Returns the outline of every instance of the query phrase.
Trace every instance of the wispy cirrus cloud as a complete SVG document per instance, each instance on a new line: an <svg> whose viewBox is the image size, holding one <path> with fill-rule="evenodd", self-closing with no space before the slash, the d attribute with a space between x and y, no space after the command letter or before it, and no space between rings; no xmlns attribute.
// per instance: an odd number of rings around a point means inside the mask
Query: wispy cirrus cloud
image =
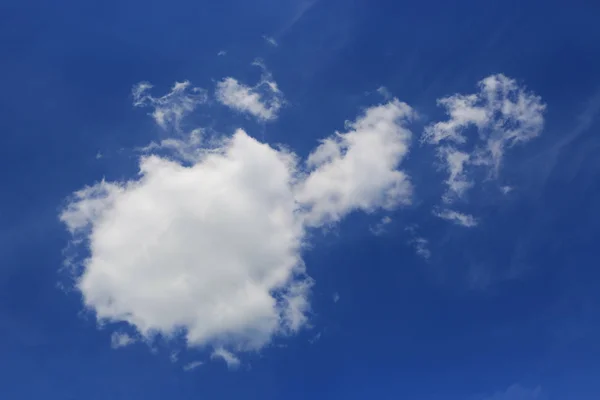
<svg viewBox="0 0 600 400"><path fill-rule="evenodd" d="M435 216L465 227L473 227L478 225L478 221L475 217L471 215L458 212L454 210L448 209L442 209L440 210L434 210L433 213Z"/></svg>
<svg viewBox="0 0 600 400"><path fill-rule="evenodd" d="M204 362L200 361L194 361L186 364L182 367L183 371L188 372L194 370L198 368L204 364Z"/></svg>
<svg viewBox="0 0 600 400"><path fill-rule="evenodd" d="M152 116L155 121L161 128L179 130L182 119L193 111L199 105L205 103L208 99L207 91L198 87L192 87L189 81L176 82L169 93L160 97L155 97L150 94L150 90L154 87L148 82L140 82L132 88L133 104L136 107L149 107L153 109Z"/></svg>
<svg viewBox="0 0 600 400"><path fill-rule="evenodd" d="M272 37L267 35L263 35L263 37L264 41L270 45L270 46L274 47L278 47L278 42Z"/></svg>

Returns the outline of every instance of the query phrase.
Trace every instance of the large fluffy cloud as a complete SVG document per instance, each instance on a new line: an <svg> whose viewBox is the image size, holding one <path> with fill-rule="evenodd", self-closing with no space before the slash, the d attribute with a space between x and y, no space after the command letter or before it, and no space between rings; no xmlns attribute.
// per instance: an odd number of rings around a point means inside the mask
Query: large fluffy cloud
<svg viewBox="0 0 600 400"><path fill-rule="evenodd" d="M94 309L99 319L129 322L146 336L159 332L169 335L185 327L188 343L197 345L221 341L244 348L258 348L265 344L274 332L287 328L298 329L296 313L304 313L306 307L296 307L294 297L305 295L309 285L303 283L304 291L297 289L304 270L299 254L304 232L291 187L295 171L294 157L255 141L240 129L220 151L209 155L202 161L189 168L172 161L153 156L142 158L140 165L141 179L122 183L102 183L78 192L75 199L62 214L63 220L74 233L88 228L91 256L86 262L85 270L78 283L86 304Z"/></svg>
<svg viewBox="0 0 600 400"><path fill-rule="evenodd" d="M75 192L60 217L74 236L83 238L88 247L88 255L76 283L86 305L101 321L129 323L143 336L184 334L190 346L214 346L216 356L226 360L230 352L258 349L268 343L274 335L295 333L306 324L310 308L309 297L312 281L308 276L301 256L307 229L336 221L353 210L389 209L409 201L411 192L408 177L398 168L408 149L411 134L403 125L413 112L404 104L392 99L389 103L370 108L354 122L348 123L348 132L326 139L308 158L306 167L301 167L295 154L258 142L241 129L209 151L201 149L201 141L172 142L175 153L191 155L185 164L151 153L140 158L140 176L125 182L100 182ZM148 105L172 110L172 104L154 99ZM182 112L174 112L172 120L177 123Z"/></svg>

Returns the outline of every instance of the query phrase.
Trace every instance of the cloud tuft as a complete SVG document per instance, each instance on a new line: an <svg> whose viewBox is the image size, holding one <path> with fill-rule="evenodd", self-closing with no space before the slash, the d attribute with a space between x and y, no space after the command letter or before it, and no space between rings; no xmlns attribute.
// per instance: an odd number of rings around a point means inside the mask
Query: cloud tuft
<svg viewBox="0 0 600 400"><path fill-rule="evenodd" d="M216 93L216 97L219 102L239 112L251 115L261 121L272 121L276 119L280 110L285 103L283 94L262 62L256 61L252 64L259 67L263 70L262 78L256 85L251 87L239 82L236 78L226 77L217 83Z"/></svg>
<svg viewBox="0 0 600 400"><path fill-rule="evenodd" d="M221 347L215 349L211 355L211 359L220 359L224 361L229 369L232 370L238 369L242 362L232 353Z"/></svg>
<svg viewBox="0 0 600 400"><path fill-rule="evenodd" d="M524 143L539 136L543 129L545 106L540 97L519 86L516 81L501 74L489 76L479 82L479 92L474 94L456 94L438 100L438 104L446 109L448 120L432 124L426 127L421 140L437 146L440 159L445 163L449 176L445 183L449 189L443 197L445 202L450 202L454 199L462 197L467 190L473 186L472 180L467 177L468 167L483 167L487 169L489 178L497 178L506 150L517 144ZM468 128L473 128L477 135L472 138L467 138L466 133ZM470 140L473 146L472 150L463 150L458 148L466 146Z"/></svg>
<svg viewBox="0 0 600 400"><path fill-rule="evenodd" d="M130 345L136 342L136 339L125 333L115 332L111 335L111 347L114 349L125 347Z"/></svg>
<svg viewBox="0 0 600 400"><path fill-rule="evenodd" d="M389 210L411 202L412 188L408 175L397 168L408 152L412 133L404 126L413 116L412 108L394 98L388 103L369 108L364 114L354 121L347 123L348 132L338 133L324 140L308 157L307 163L310 173L299 186L297 197L300 202L309 206L307 217L308 224L315 226L338 221L350 212L356 210L370 212L378 208Z"/></svg>
<svg viewBox="0 0 600 400"><path fill-rule="evenodd" d="M182 367L183 371L188 372L193 370L196 369L204 364L202 361L194 361L187 364Z"/></svg>
<svg viewBox="0 0 600 400"><path fill-rule="evenodd" d="M473 227L477 226L478 222L476 218L471 215L462 213L452 210L446 209L441 210L436 210L432 213L438 217L449 221L461 226L468 227Z"/></svg>
<svg viewBox="0 0 600 400"><path fill-rule="evenodd" d="M147 82L140 82L132 88L133 103L135 107L152 107L154 110L151 115L157 124L164 129L172 129L176 131L180 131L180 123L184 117L194 111L197 106L204 103L208 100L208 95L205 90L197 87L192 87L188 80L183 82L176 82L169 93L161 97L156 98L149 94L150 89L154 86Z"/></svg>

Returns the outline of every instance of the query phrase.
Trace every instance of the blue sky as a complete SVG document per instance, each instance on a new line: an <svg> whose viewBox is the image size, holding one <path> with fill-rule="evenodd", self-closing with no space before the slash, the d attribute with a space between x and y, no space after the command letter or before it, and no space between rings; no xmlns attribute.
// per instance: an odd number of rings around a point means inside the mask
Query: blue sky
<svg viewBox="0 0 600 400"><path fill-rule="evenodd" d="M600 325L597 258L600 217L596 207L600 198L600 31L596 22L600 7L590 2L527 1L479 2L324 0L43 2L6 0L0 4L0 85L0 164L0 355L0 394L9 399L190 399L207 398L306 399L524 400L597 399L600 394Z"/></svg>

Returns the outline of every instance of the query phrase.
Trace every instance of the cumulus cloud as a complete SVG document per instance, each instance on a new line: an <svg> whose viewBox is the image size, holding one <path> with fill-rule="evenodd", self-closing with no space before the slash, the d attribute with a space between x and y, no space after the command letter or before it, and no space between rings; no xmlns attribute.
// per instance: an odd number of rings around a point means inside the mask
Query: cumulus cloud
<svg viewBox="0 0 600 400"><path fill-rule="evenodd" d="M182 369L187 372L190 371L191 371L203 365L204 363L201 361L193 361L183 366Z"/></svg>
<svg viewBox="0 0 600 400"><path fill-rule="evenodd" d="M355 121L347 123L348 132L338 133L324 140L308 157L307 164L310 173L298 186L297 199L309 207L306 217L308 224L315 226L338 221L351 211L358 210L369 212L377 208L392 209L399 205L411 203L412 186L406 173L398 169L399 164L407 154L412 133L404 126L413 114L412 109L406 104L394 99L387 103L370 108Z"/></svg>
<svg viewBox="0 0 600 400"><path fill-rule="evenodd" d="M125 347L130 345L136 342L136 339L125 333L115 332L111 335L111 347L114 349Z"/></svg>
<svg viewBox="0 0 600 400"><path fill-rule="evenodd" d="M102 181L75 192L59 216L75 238L86 245L86 258L76 278L76 287L81 293L85 305L102 322L127 322L149 341L158 333L168 338L183 335L189 346L216 348L212 356L223 358L230 366L236 364L233 353L260 349L276 335L291 335L306 326L310 310L310 293L313 282L306 272L301 254L306 242L306 229L337 221L353 210L371 211L380 208L390 209L410 201L411 187L407 175L398 169L409 148L410 133L404 126L412 111L405 104L394 101L369 108L353 122L347 123L348 131L326 139L309 157L305 168L293 153L261 143L240 129L208 151L203 150L202 140L156 144L160 150L169 150L180 157L164 157L152 153L152 147L139 160L139 176L129 180L113 182Z"/></svg>
<svg viewBox="0 0 600 400"><path fill-rule="evenodd" d="M284 104L284 96L272 76L267 70L262 62L256 61L252 64L259 67L263 70L261 80L254 86L248 86L231 77L227 77L217 83L216 93L216 97L219 102L239 112L249 114L262 121L271 121L276 119L281 108Z"/></svg>
<svg viewBox="0 0 600 400"><path fill-rule="evenodd" d="M240 366L241 362L234 354L228 351L221 347L215 349L211 355L211 359L220 359L224 361L230 370L236 369Z"/></svg>
<svg viewBox="0 0 600 400"><path fill-rule="evenodd" d="M434 210L433 214L438 217L449 221L461 226L468 227L472 227L477 226L478 222L476 218L469 214L464 214L453 210L447 209L441 210Z"/></svg>
<svg viewBox="0 0 600 400"><path fill-rule="evenodd" d="M197 106L206 102L208 98L207 91L198 87L192 87L189 81L176 82L169 93L161 97L154 97L149 93L153 86L147 82L140 82L132 88L133 103L135 107L149 107L153 108L152 116L157 124L164 129L170 129L179 130L181 121L184 117L193 111Z"/></svg>
<svg viewBox="0 0 600 400"><path fill-rule="evenodd" d="M489 178L497 178L505 152L516 144L527 142L540 135L544 125L544 112L546 107L539 96L527 91L514 80L501 74L488 76L478 83L479 92L467 95L457 94L438 100L438 104L446 109L448 120L432 124L427 126L422 137L422 141L438 146L438 154L446 166L449 176L446 182L449 191L443 196L446 202L463 195L474 184L467 176L467 168L480 166L488 169ZM473 138L468 138L466 132L471 127L476 133ZM459 148L471 144L470 150Z"/></svg>
<svg viewBox="0 0 600 400"><path fill-rule="evenodd" d="M72 232L91 230L88 237L91 255L77 284L87 306L94 309L99 319L128 322L148 337L155 331L171 336L181 327L186 328L188 342L195 346L219 341L245 348L260 348L274 333L283 329L282 320L292 329L298 328L300 315L306 308L298 298L307 293L308 283L303 276L304 268L299 255L304 233L290 185L296 169L294 157L258 142L239 129L219 153L211 154L191 168L157 156L142 157L140 164L141 179L119 183L102 182L78 192L61 217Z"/></svg>

